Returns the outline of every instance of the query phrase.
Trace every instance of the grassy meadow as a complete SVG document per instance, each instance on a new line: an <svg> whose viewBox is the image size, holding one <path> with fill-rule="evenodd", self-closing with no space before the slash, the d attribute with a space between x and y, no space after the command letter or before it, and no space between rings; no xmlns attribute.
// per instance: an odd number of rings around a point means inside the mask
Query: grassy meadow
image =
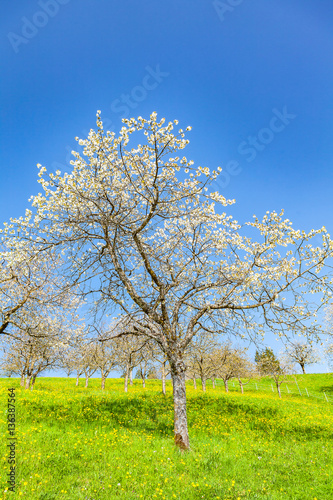
<svg viewBox="0 0 333 500"><path fill-rule="evenodd" d="M333 500L333 405L323 400L284 394L281 401L275 392L250 390L246 385L244 394L231 385L229 394L225 394L220 380L215 389L208 383L206 395L200 389L194 390L192 382L188 381L188 412L191 452L180 453L173 445L173 410L171 381L167 382L167 397L162 396L160 381L148 380L146 390L137 379L126 395L123 391L123 379L107 379L105 392L99 388L100 379L91 379L87 390L81 378L78 389L73 378L38 378L33 391L26 391L20 388L18 379L0 379L1 469L0 499L50 500L159 499L173 500L217 499L230 500L256 499L275 500ZM5 491L8 471L7 424L7 387L16 387L16 412L17 460L15 493ZM333 374L319 375L299 375L297 379L300 387L333 395ZM260 385L265 384L270 387L271 380L261 380Z"/></svg>

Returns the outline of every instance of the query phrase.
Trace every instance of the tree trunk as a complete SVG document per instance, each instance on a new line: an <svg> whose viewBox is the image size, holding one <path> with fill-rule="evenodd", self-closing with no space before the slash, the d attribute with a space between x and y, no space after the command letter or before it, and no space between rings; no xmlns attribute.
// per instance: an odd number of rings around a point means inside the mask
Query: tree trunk
<svg viewBox="0 0 333 500"><path fill-rule="evenodd" d="M76 381L76 386L80 385L79 384L79 374L77 374Z"/></svg>
<svg viewBox="0 0 333 500"><path fill-rule="evenodd" d="M33 390L36 378L37 375L33 375L31 380L30 389L31 390Z"/></svg>
<svg viewBox="0 0 333 500"><path fill-rule="evenodd" d="M187 422L186 401L185 367L184 361L180 358L171 360L170 359L171 373L173 384L174 415L174 434L175 444L182 450L186 450L190 448Z"/></svg>
<svg viewBox="0 0 333 500"><path fill-rule="evenodd" d="M128 390L128 380L130 371L128 367L126 369L124 384L124 390L127 394Z"/></svg>
<svg viewBox="0 0 333 500"><path fill-rule="evenodd" d="M239 381L239 383L241 390L242 395L244 392L242 381L239 379L238 378Z"/></svg>
<svg viewBox="0 0 333 500"><path fill-rule="evenodd" d="M202 389L205 393L206 391L206 380L202 377L201 376Z"/></svg>
<svg viewBox="0 0 333 500"><path fill-rule="evenodd" d="M305 369L304 363L300 363L300 365L302 369L303 374L306 374Z"/></svg>
<svg viewBox="0 0 333 500"><path fill-rule="evenodd" d="M29 389L32 376L31 375L27 375L25 383L25 388L26 390Z"/></svg>
<svg viewBox="0 0 333 500"><path fill-rule="evenodd" d="M145 378L143 375L142 380L142 385L144 389L146 387L145 382Z"/></svg>
<svg viewBox="0 0 333 500"><path fill-rule="evenodd" d="M166 365L162 364L162 391L165 396L166 394L166 379L165 370L165 366Z"/></svg>
<svg viewBox="0 0 333 500"><path fill-rule="evenodd" d="M197 378L193 377L193 384L195 391L197 388L196 379Z"/></svg>
<svg viewBox="0 0 333 500"><path fill-rule="evenodd" d="M212 382L213 389L215 389L215 380L213 377Z"/></svg>
<svg viewBox="0 0 333 500"><path fill-rule="evenodd" d="M89 387L88 386L89 381L89 377L87 374L85 377L85 388Z"/></svg>
<svg viewBox="0 0 333 500"><path fill-rule="evenodd" d="M103 370L101 373L101 389L104 390L105 388L105 376Z"/></svg>
<svg viewBox="0 0 333 500"><path fill-rule="evenodd" d="M229 390L228 385L228 380L224 380L225 392L227 392L228 394Z"/></svg>
<svg viewBox="0 0 333 500"><path fill-rule="evenodd" d="M281 384L276 384L278 393L280 398L281 398L280 385Z"/></svg>
<svg viewBox="0 0 333 500"><path fill-rule="evenodd" d="M133 385L133 369L130 369L129 374L130 385Z"/></svg>
<svg viewBox="0 0 333 500"><path fill-rule="evenodd" d="M23 387L24 387L25 383L25 375L23 372L21 375L20 382L20 386Z"/></svg>

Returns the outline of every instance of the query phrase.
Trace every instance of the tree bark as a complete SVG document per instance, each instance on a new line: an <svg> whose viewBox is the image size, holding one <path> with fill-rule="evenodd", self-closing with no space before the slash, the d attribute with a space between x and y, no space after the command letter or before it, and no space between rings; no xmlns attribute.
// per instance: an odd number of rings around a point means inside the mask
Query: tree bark
<svg viewBox="0 0 333 500"><path fill-rule="evenodd" d="M278 384L276 384L278 393L280 398L281 398L280 385Z"/></svg>
<svg viewBox="0 0 333 500"><path fill-rule="evenodd" d="M35 389L34 388L34 386L36 378L37 375L33 375L31 380L30 389L31 390Z"/></svg>
<svg viewBox="0 0 333 500"><path fill-rule="evenodd" d="M89 381L89 377L87 374L85 377L85 388L89 387L88 386Z"/></svg>
<svg viewBox="0 0 333 500"><path fill-rule="evenodd" d="M126 369L124 384L124 392L128 392L128 380L130 371L128 367Z"/></svg>
<svg viewBox="0 0 333 500"><path fill-rule="evenodd" d="M305 370L305 366L304 363L300 363L300 365L302 369L303 374L306 374Z"/></svg>
<svg viewBox="0 0 333 500"><path fill-rule="evenodd" d="M213 377L212 382L213 389L215 389L215 380Z"/></svg>
<svg viewBox="0 0 333 500"><path fill-rule="evenodd" d="M193 377L193 384L195 391L197 388L196 379L197 378Z"/></svg>
<svg viewBox="0 0 333 500"><path fill-rule="evenodd" d="M20 386L23 387L24 387L25 383L25 375L23 372L21 375L20 382Z"/></svg>
<svg viewBox="0 0 333 500"><path fill-rule="evenodd" d="M76 380L76 386L80 385L79 384L79 375L77 375Z"/></svg>
<svg viewBox="0 0 333 500"><path fill-rule="evenodd" d="M133 385L133 369L130 369L129 374L130 385Z"/></svg>
<svg viewBox="0 0 333 500"><path fill-rule="evenodd" d="M26 390L29 389L32 376L31 375L27 375L25 383L25 388Z"/></svg>
<svg viewBox="0 0 333 500"><path fill-rule="evenodd" d="M145 377L142 377L142 385L144 389L146 387L145 382Z"/></svg>
<svg viewBox="0 0 333 500"><path fill-rule="evenodd" d="M185 369L185 365L182 359L170 360L171 373L173 384L174 415L174 437L176 446L183 450L187 450L190 448L187 422L186 399Z"/></svg>
<svg viewBox="0 0 333 500"><path fill-rule="evenodd" d="M228 384L228 380L224 380L225 392L229 392Z"/></svg>
<svg viewBox="0 0 333 500"><path fill-rule="evenodd" d="M165 396L166 394L166 379L165 370L165 366L166 365L162 364L162 392Z"/></svg>
<svg viewBox="0 0 333 500"><path fill-rule="evenodd" d="M202 385L202 389L205 393L206 391L206 381L202 376L201 381Z"/></svg>
<svg viewBox="0 0 333 500"><path fill-rule="evenodd" d="M104 390L105 388L105 375L103 370L101 373L101 389Z"/></svg>

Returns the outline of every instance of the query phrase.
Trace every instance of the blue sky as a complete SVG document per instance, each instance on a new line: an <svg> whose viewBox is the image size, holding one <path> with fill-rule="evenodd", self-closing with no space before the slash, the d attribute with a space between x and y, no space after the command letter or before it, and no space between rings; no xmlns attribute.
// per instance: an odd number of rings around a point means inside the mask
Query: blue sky
<svg viewBox="0 0 333 500"><path fill-rule="evenodd" d="M225 173L219 188L225 196L237 199L232 212L239 221L249 220L253 214L262 216L265 211L284 208L286 216L298 227L308 230L325 225L333 235L332 161L333 157L332 124L333 82L332 50L333 46L333 4L331 0L220 0L182 0L157 1L67 0L12 1L4 0L2 4L1 27L1 148L0 173L1 195L0 203L1 221L23 214L30 196L38 192L36 163L41 163L51 170L68 168L69 152L75 145L74 136L83 137L95 124L95 113L99 108L110 129L119 130L123 116L147 116L153 111L169 119L179 119L181 126L193 126L187 156L199 164L211 167L222 166Z"/></svg>

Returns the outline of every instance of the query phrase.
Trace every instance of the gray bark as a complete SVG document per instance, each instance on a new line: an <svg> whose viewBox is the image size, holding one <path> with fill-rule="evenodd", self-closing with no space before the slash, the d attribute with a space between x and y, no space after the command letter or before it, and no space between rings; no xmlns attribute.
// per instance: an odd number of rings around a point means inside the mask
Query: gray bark
<svg viewBox="0 0 333 500"><path fill-rule="evenodd" d="M79 384L79 375L77 375L76 380L76 386L80 385Z"/></svg>
<svg viewBox="0 0 333 500"><path fill-rule="evenodd" d="M202 389L205 393L206 391L206 381L202 376L201 381L202 385Z"/></svg>
<svg viewBox="0 0 333 500"><path fill-rule="evenodd" d="M166 394L166 381L165 366L163 362L162 367L162 391L165 396Z"/></svg>
<svg viewBox="0 0 333 500"><path fill-rule="evenodd" d="M193 384L195 391L197 388L196 379L197 378L193 377Z"/></svg>
<svg viewBox="0 0 333 500"><path fill-rule="evenodd" d="M26 390L29 389L32 376L33 375L27 375L25 383L25 388Z"/></svg>
<svg viewBox="0 0 333 500"><path fill-rule="evenodd" d="M278 393L279 394L279 398L281 398L281 396L280 385L278 384L276 384Z"/></svg>
<svg viewBox="0 0 333 500"><path fill-rule="evenodd" d="M127 365L126 370L124 384L124 391L127 392L128 392L128 383L129 375L130 371L128 366Z"/></svg>
<svg viewBox="0 0 333 500"><path fill-rule="evenodd" d="M171 373L173 384L174 415L174 435L175 443L181 450L185 450L189 449L189 437L187 423L186 398L185 371L185 365L182 359L170 360Z"/></svg>
<svg viewBox="0 0 333 500"><path fill-rule="evenodd" d="M31 390L33 390L36 378L37 375L33 375L31 380L30 389Z"/></svg>

